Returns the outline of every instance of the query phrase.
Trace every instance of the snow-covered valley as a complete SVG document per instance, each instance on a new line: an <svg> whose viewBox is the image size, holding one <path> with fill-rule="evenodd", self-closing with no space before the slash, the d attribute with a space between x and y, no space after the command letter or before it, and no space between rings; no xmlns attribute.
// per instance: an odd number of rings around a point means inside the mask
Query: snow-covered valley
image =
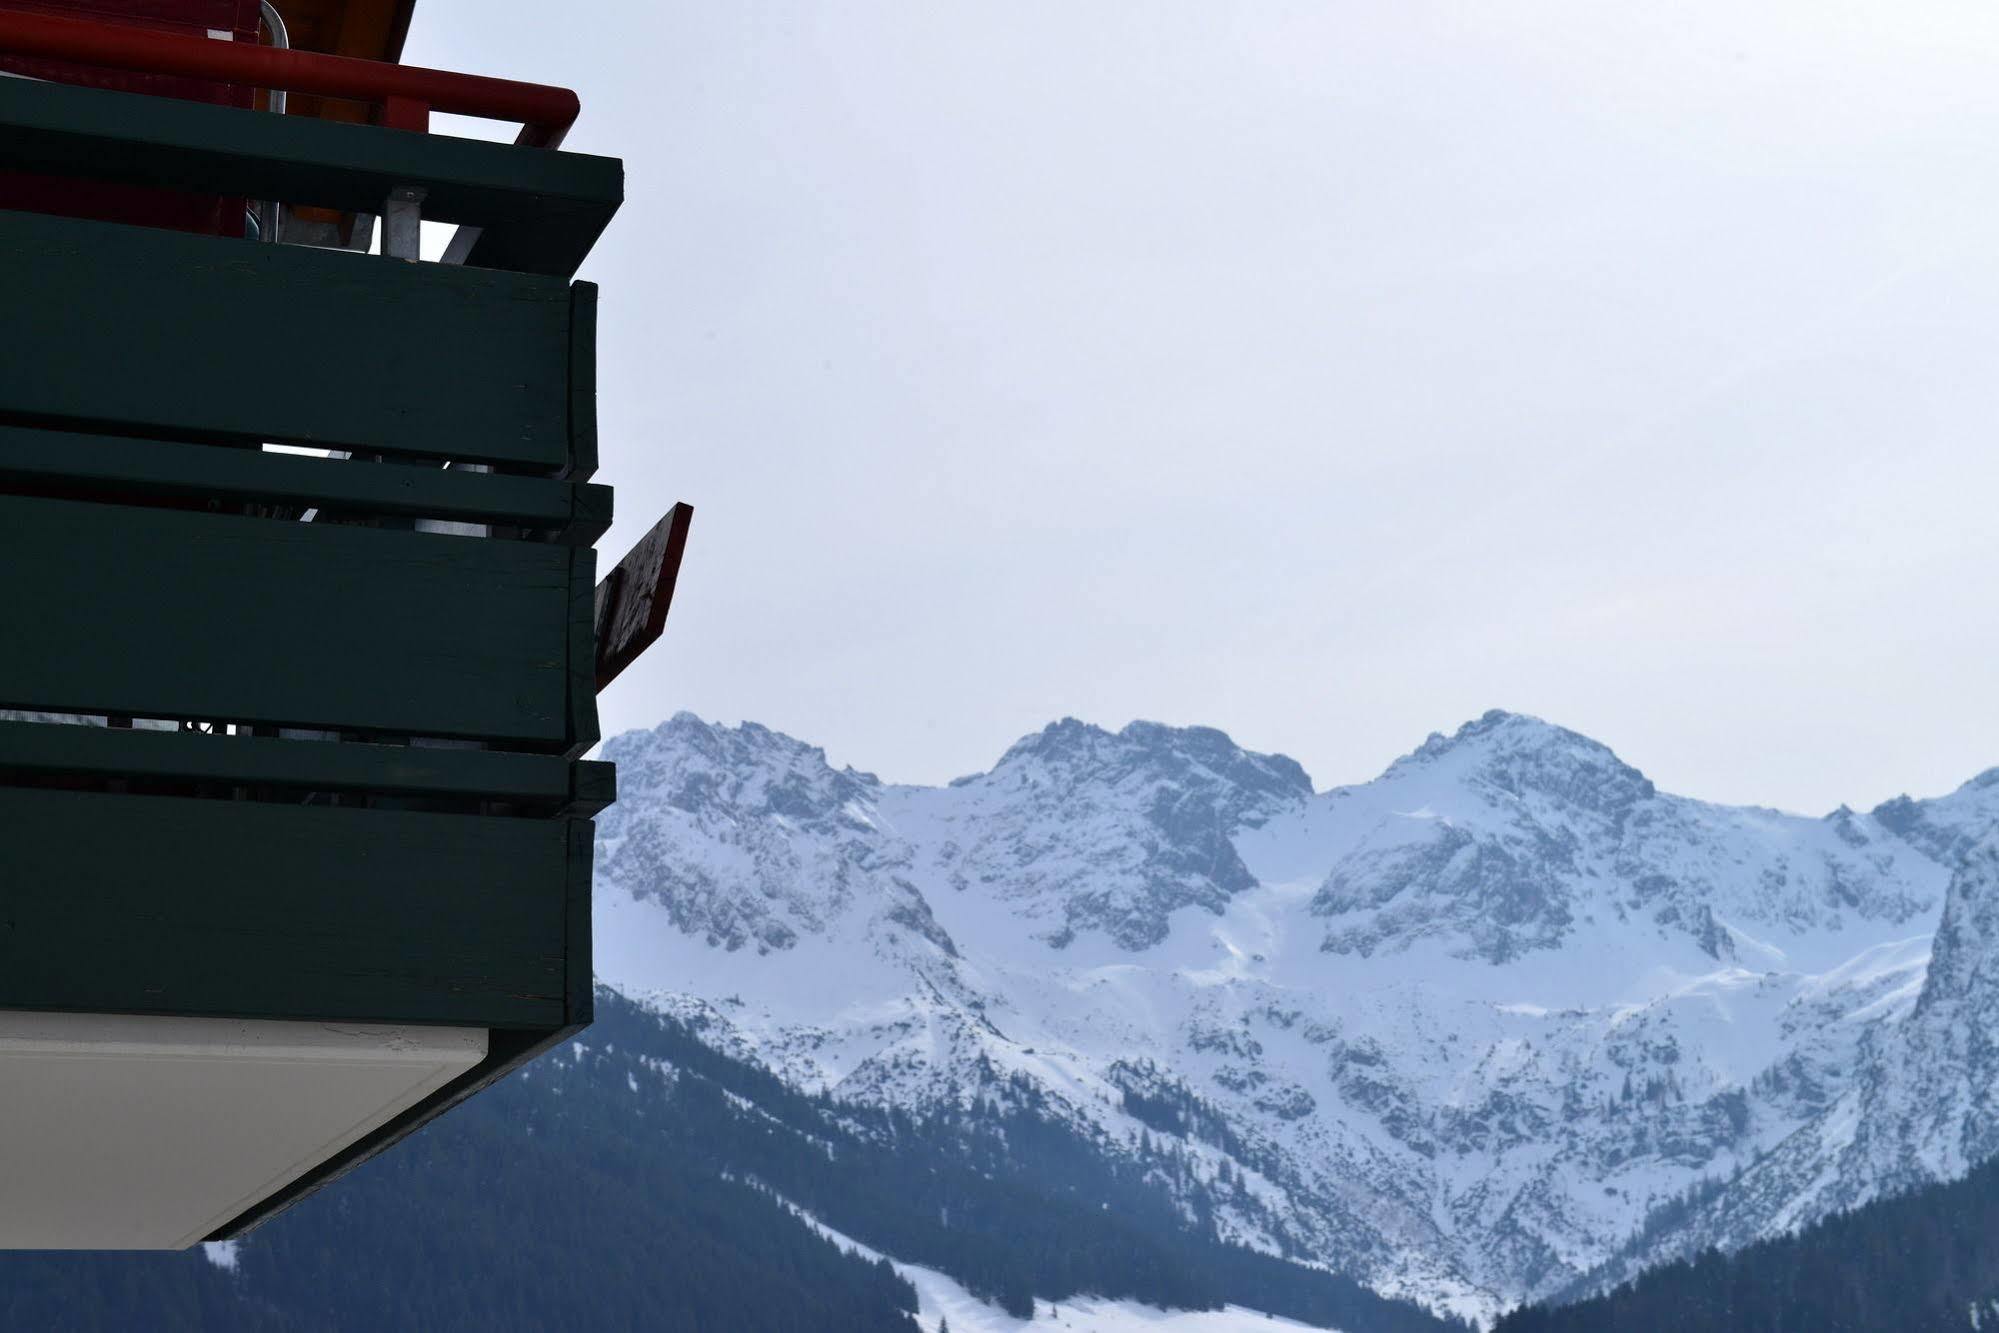
<svg viewBox="0 0 1999 1333"><path fill-rule="evenodd" d="M1358 1276L1378 1289L1472 1316L1560 1290L1607 1262L1644 1263L1706 1239L1731 1243L1787 1229L1901 1181L1957 1171L1989 1152L1999 969L1985 862L1999 805L1999 772L1943 798L1812 818L1667 796L1599 743L1532 718L1494 712L1421 746L1371 783L1317 793L1295 762L1242 751L1218 731L1135 724L1115 734L1067 719L1021 741L990 771L939 788L899 786L828 765L819 750L753 724L725 729L686 715L605 745L620 769L620 801L599 820L596 948L599 979L659 1009L704 1022L710 1038L806 1089L918 1109L968 1101L997 1078L1029 1077L1060 1113L1130 1143L1172 1138L1226 1201L1216 1220L1224 1235ZM1951 967L1929 963L1941 921Z"/></svg>

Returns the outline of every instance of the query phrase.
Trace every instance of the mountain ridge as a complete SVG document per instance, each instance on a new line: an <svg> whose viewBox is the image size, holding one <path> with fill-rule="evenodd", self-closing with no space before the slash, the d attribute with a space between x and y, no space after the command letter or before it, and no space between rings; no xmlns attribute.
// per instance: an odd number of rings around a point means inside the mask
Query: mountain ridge
<svg viewBox="0 0 1999 1333"><path fill-rule="evenodd" d="M606 742L626 788L600 825L600 969L609 981L672 1012L704 1014L719 1034L802 1086L889 1105L935 1106L961 1096L981 1060L1031 1079L1080 1124L1126 1139L1151 1131L1125 1110L1133 1060L1162 1071L1212 1105L1224 1132L1186 1141L1201 1170L1242 1172L1251 1201L1221 1222L1237 1240L1355 1272L1381 1290L1479 1316L1581 1279L1631 1241L1650 1211L1700 1181L1733 1176L1838 1104L1867 1035L1907 1020L1956 856L1986 837L1977 820L1999 810L1999 786L1976 779L1947 796L1813 818L1668 795L1599 741L1526 715L1494 710L1401 756L1373 781L1317 791L1296 761L1244 750L1219 730L1137 722L1115 732L1065 718L1009 747L992 769L936 787L899 784L826 764L822 751L766 729L718 728L687 716Z"/></svg>

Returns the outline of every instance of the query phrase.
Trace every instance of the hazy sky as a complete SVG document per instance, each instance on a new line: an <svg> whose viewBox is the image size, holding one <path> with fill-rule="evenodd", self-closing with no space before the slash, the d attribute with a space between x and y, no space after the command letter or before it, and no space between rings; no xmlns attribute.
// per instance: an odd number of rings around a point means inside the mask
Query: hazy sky
<svg viewBox="0 0 1999 1333"><path fill-rule="evenodd" d="M1871 3L1222 3L1217 0L712 0L702 5L421 0L407 59L574 86L586 108L570 147L624 157L630 201L583 274L604 286L601 381L605 468L624 518L602 547L614 559L676 498L698 510L668 637L604 699L606 733L686 710L780 727L893 780L939 780L988 766L1010 741L1058 716L1209 724L1302 761L1320 786L1366 779L1427 735L1500 705L1594 734L1672 791L1807 810L1948 790L1999 756L1999 9L1983 4Z"/></svg>

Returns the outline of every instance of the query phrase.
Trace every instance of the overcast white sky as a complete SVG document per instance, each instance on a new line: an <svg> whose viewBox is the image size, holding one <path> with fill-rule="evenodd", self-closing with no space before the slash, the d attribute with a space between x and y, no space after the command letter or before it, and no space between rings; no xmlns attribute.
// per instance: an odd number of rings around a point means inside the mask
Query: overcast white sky
<svg viewBox="0 0 1999 1333"><path fill-rule="evenodd" d="M893 780L932 781L987 767L1014 738L1058 716L1209 724L1303 762L1320 786L1366 779L1426 736L1496 706L1535 713L1603 739L1672 791L1811 811L1947 790L1999 758L1999 9L1986 4L1682 1L1665 4L1151 0L718 0L697 4L421 0L408 60L575 86L586 108L570 147L625 158L630 201L583 274L604 286L601 383L605 468L624 518L602 547L614 559L676 498L698 510L668 637L604 699L606 734L687 710L768 723Z"/></svg>

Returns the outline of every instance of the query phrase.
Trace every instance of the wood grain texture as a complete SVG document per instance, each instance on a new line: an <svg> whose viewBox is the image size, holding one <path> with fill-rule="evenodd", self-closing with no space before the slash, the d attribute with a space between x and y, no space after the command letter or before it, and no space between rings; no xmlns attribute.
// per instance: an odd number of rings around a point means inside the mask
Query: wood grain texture
<svg viewBox="0 0 1999 1333"><path fill-rule="evenodd" d="M115 795L0 788L0 824L9 830L8 854L0 868L0 1007L11 1008L538 1028L564 1027L570 1004L572 822L303 807L169 797Z"/></svg>
<svg viewBox="0 0 1999 1333"><path fill-rule="evenodd" d="M580 753L597 735L594 693L576 692L591 672L591 645L577 640L573 601L594 570L591 551L559 546L0 495L0 583L14 628L0 647L0 708L200 719L470 739Z"/></svg>
<svg viewBox="0 0 1999 1333"><path fill-rule="evenodd" d="M12 310L33 312L0 332L0 415L19 422L203 440L271 441L353 451L409 454L512 465L586 479L595 462L594 422L587 445L591 466L579 467L570 450L572 348L569 285L564 280L10 212L0 212L0 268ZM279 327L309 327L332 360L303 356L290 340L266 336Z"/></svg>

